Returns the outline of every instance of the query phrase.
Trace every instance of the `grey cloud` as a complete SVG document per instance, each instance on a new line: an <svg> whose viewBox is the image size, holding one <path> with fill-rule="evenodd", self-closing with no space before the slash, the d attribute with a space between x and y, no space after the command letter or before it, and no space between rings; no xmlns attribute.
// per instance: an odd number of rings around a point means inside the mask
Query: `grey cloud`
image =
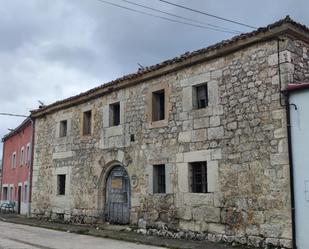
<svg viewBox="0 0 309 249"><path fill-rule="evenodd" d="M146 66L154 64L186 52L201 48L231 37L232 35L176 24L105 5L95 0L56 0L52 1L32 0L23 1L17 0L3 0L0 6L0 87L0 112L25 113L38 106L37 99L48 104L52 102L81 92L128 73L136 71L139 63ZM174 0L174 2L256 26L264 26L289 14L298 21L308 25L309 17L306 12L309 8L309 3L305 0L262 0L258 1L238 0L231 1L203 0L190 1L184 0ZM139 3L218 25L243 31L251 30L163 4L158 1L140 0L133 0ZM7 133L7 129L17 126L22 120L18 118L0 116L0 137ZM115 0L119 4L128 5L119 0Z"/></svg>

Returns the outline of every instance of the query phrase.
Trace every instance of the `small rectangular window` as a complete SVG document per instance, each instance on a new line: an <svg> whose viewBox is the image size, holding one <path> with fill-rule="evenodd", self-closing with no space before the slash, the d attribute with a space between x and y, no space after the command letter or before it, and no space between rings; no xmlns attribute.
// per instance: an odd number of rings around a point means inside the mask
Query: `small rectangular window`
<svg viewBox="0 0 309 249"><path fill-rule="evenodd" d="M110 122L110 126L116 126L120 124L120 104L118 101L117 103L111 104L110 105L110 116L109 120Z"/></svg>
<svg viewBox="0 0 309 249"><path fill-rule="evenodd" d="M208 105L208 88L207 84L202 84L204 85L195 86L193 92L195 96L193 98L195 102L194 105L197 109L201 109L207 107Z"/></svg>
<svg viewBox="0 0 309 249"><path fill-rule="evenodd" d="M206 193L208 192L207 173L207 166L206 162L192 162L194 163L190 163L191 179L191 191L194 193Z"/></svg>
<svg viewBox="0 0 309 249"><path fill-rule="evenodd" d="M66 137L67 135L67 120L62 120L64 121L60 121L60 125L59 130L60 128L59 133L59 137Z"/></svg>
<svg viewBox="0 0 309 249"><path fill-rule="evenodd" d="M92 113L91 111L87 111L83 113L83 135L90 135L91 133L91 125Z"/></svg>
<svg viewBox="0 0 309 249"><path fill-rule="evenodd" d="M29 166L31 157L30 150L30 144L28 144L26 148L26 154L25 159L26 157L26 162Z"/></svg>
<svg viewBox="0 0 309 249"><path fill-rule="evenodd" d="M66 175L57 175L57 194L60 195L65 195L66 178Z"/></svg>
<svg viewBox="0 0 309 249"><path fill-rule="evenodd" d="M163 164L159 164L161 165L154 165L153 168L153 192L156 193L166 193L165 175L165 165Z"/></svg>
<svg viewBox="0 0 309 249"><path fill-rule="evenodd" d="M152 93L152 121L157 121L166 119L165 118L165 92L164 90L160 90Z"/></svg>
<svg viewBox="0 0 309 249"><path fill-rule="evenodd" d="M16 166L16 153L15 151L12 155L12 159L11 164L12 164L12 168L15 168Z"/></svg>
<svg viewBox="0 0 309 249"><path fill-rule="evenodd" d="M22 147L20 157L20 165L21 167L24 163L24 147Z"/></svg>

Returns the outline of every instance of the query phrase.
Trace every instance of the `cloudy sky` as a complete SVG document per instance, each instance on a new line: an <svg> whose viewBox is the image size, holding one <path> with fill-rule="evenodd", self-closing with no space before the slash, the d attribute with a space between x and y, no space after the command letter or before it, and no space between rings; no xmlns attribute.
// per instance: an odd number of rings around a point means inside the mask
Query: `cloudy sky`
<svg viewBox="0 0 309 249"><path fill-rule="evenodd" d="M38 107L38 100L48 104L60 99L74 95L91 88L102 84L125 74L134 72L139 68L137 63L148 66L183 53L211 45L224 39L231 38L233 34L179 24L108 5L97 0L28 0L24 1L16 0L1 0L0 10L0 112L14 113L28 115L30 110ZM169 0L169 1L257 27L263 26L282 18L288 14L294 19L309 26L309 16L306 12L309 8L309 2L305 0L255 0ZM130 0L136 3L145 5L181 16L243 32L251 31L252 29L229 23L188 11L169 5L158 0ZM0 116L0 137L8 132L8 128L15 128L23 119L14 117ZM120 0L105 0L127 7L166 17L166 15L143 9Z"/></svg>

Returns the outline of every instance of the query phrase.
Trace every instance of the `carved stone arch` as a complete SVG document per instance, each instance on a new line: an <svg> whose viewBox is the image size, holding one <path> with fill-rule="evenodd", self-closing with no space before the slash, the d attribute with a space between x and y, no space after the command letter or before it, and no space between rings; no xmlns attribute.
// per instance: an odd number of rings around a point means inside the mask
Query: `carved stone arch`
<svg viewBox="0 0 309 249"><path fill-rule="evenodd" d="M128 204L130 208L130 196L131 192L130 179L129 173L123 163L117 160L113 160L104 164L102 168L101 173L96 186L98 190L99 195L98 196L98 209L100 213L101 213L103 218L105 218L106 209L106 205L107 199L106 201L107 193L107 181L109 176L113 170L113 169L121 167L128 177Z"/></svg>

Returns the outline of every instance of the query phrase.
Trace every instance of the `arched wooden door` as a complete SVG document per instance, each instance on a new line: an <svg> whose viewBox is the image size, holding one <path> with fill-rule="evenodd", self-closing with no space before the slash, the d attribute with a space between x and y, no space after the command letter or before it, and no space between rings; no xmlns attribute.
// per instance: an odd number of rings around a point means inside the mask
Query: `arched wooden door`
<svg viewBox="0 0 309 249"><path fill-rule="evenodd" d="M125 169L121 166L115 166L110 172L107 179L106 184L106 207L105 211L106 221L117 224L128 224L130 217L130 188L129 177Z"/></svg>

